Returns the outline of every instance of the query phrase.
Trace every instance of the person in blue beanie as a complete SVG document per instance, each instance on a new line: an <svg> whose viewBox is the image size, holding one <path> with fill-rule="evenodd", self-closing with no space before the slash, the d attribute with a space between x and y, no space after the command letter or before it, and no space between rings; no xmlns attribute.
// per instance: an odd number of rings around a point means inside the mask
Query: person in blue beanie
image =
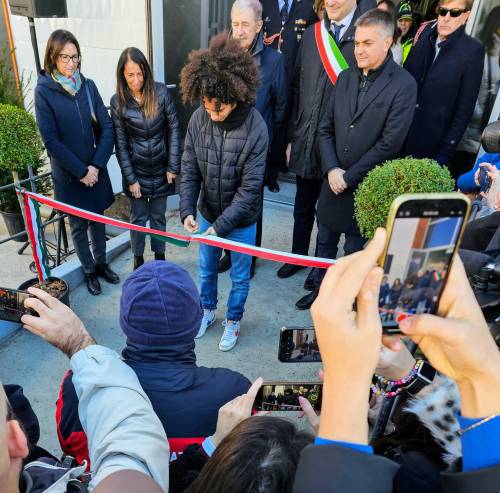
<svg viewBox="0 0 500 493"><path fill-rule="evenodd" d="M169 441L172 460L190 444L199 443L215 432L219 408L236 397L247 392L250 387L250 381L238 372L223 368L198 367L196 363L195 340L203 314L198 290L189 273L183 268L167 261L154 261L145 264L131 274L124 283L120 303L120 325L127 339L122 353L125 363L134 370L155 411L163 425ZM62 450L81 462L88 459L85 436L78 417L78 402L72 380L72 373L68 372L62 382L56 413L58 433Z"/></svg>

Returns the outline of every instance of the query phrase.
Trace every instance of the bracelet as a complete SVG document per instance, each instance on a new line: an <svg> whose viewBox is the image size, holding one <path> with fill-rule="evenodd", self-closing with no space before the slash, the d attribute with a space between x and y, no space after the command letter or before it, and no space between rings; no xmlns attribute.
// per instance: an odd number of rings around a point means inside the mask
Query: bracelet
<svg viewBox="0 0 500 493"><path fill-rule="evenodd" d="M458 430L458 435L461 436L465 434L465 433L486 423L500 416L500 413L496 413L485 418L480 421L475 423L467 428L463 430Z"/></svg>
<svg viewBox="0 0 500 493"><path fill-rule="evenodd" d="M391 380L387 379L379 375L374 375L375 382L371 385L371 389L374 394L383 396L385 398L390 399L397 396L405 390L408 383L412 382L416 377L424 364L424 360L418 360L408 375L402 378L403 379ZM386 390L381 390L384 386Z"/></svg>

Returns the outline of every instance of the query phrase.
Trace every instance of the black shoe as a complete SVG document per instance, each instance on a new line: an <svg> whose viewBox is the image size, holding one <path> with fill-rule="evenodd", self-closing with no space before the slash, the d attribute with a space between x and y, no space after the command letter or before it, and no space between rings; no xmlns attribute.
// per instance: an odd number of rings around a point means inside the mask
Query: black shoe
<svg viewBox="0 0 500 493"><path fill-rule="evenodd" d="M91 273L93 274L87 274L85 275L86 279L87 288L90 294L94 295L95 296L101 294L101 287L99 282L95 273Z"/></svg>
<svg viewBox="0 0 500 493"><path fill-rule="evenodd" d="M100 277L104 278L108 283L113 284L118 284L120 280L118 275L110 268L109 264L98 264L95 268L95 274Z"/></svg>
<svg viewBox="0 0 500 493"><path fill-rule="evenodd" d="M230 255L226 253L221 259L219 262L218 268L218 272L221 273L228 271L231 267L231 260Z"/></svg>
<svg viewBox="0 0 500 493"><path fill-rule="evenodd" d="M165 254L163 253L155 253L154 257L156 261L157 260L164 261L166 260Z"/></svg>
<svg viewBox="0 0 500 493"><path fill-rule="evenodd" d="M308 291L311 291L315 289L314 276L314 268L312 268L309 273L305 280L303 288Z"/></svg>
<svg viewBox="0 0 500 493"><path fill-rule="evenodd" d="M306 267L292 264L285 263L277 272L277 276L281 278L287 278L292 276L298 272Z"/></svg>
<svg viewBox="0 0 500 493"><path fill-rule="evenodd" d="M300 310L304 310L309 309L317 297L319 292L319 289L315 289L300 299L296 302L296 308Z"/></svg>
<svg viewBox="0 0 500 493"><path fill-rule="evenodd" d="M134 271L144 264L144 260L143 256L134 256L134 260L133 269Z"/></svg>
<svg viewBox="0 0 500 493"><path fill-rule="evenodd" d="M276 183L270 184L268 186L268 190L273 193L278 193L280 192L280 188L278 184L278 183L274 182Z"/></svg>

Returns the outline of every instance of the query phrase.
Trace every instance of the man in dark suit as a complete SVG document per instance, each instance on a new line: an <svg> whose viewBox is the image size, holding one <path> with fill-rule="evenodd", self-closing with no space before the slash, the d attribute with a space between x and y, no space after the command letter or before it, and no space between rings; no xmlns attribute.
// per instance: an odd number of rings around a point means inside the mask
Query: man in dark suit
<svg viewBox="0 0 500 493"><path fill-rule="evenodd" d="M292 144L289 167L297 176L297 188L294 207L294 220L292 252L307 256L316 213L316 205L320 192L323 176L317 143L318 128L321 109L325 107L334 86L325 69L319 52L315 34L315 26L311 26L305 31L297 58L292 84L292 110L289 120L289 132ZM327 31L336 42L348 66L355 65L354 50L354 40L355 22L366 11L377 6L375 0L352 0L325 0L325 15L322 21ZM292 276L303 267L285 263L277 273L278 277L285 278Z"/></svg>
<svg viewBox="0 0 500 493"><path fill-rule="evenodd" d="M423 30L408 57L405 67L418 83L418 102L403 154L434 159L443 165L447 165L455 179L467 170L450 161L472 117L482 78L484 59L484 49L480 43L465 33L465 26L474 0L441 0L437 23L430 24Z"/></svg>
<svg viewBox="0 0 500 493"><path fill-rule="evenodd" d="M394 62L390 49L393 39L394 25L391 15L381 10L371 10L356 20L355 45L354 52L357 66L352 66L340 74L331 99L321 120L319 128L319 143L323 172L327 176L323 179L318 208L318 223L317 256L335 259L341 234L345 234L344 254L348 255L362 249L365 241L361 236L354 217L354 192L367 173L377 165L396 157L400 151L412 121L417 92L417 85L411 76ZM315 289L296 304L299 309L309 308L316 297L325 271L316 268L314 277Z"/></svg>
<svg viewBox="0 0 500 493"><path fill-rule="evenodd" d="M318 20L313 8L313 0L261 0L263 11L262 16L263 22L264 44L282 53L287 83L287 112L292 104L289 95L294 65L303 34L307 27ZM277 183L278 174L280 169L286 169L286 159L285 150L289 141L285 127L280 125L275 127L273 140L271 144L268 166L267 183L269 190L273 192L279 192L279 187Z"/></svg>

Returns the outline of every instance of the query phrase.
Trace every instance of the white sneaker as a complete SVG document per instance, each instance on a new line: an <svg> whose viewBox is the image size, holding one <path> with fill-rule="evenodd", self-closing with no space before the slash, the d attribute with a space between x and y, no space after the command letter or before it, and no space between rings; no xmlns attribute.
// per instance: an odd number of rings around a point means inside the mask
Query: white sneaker
<svg viewBox="0 0 500 493"><path fill-rule="evenodd" d="M195 338L196 339L203 337L208 327L213 324L216 318L216 311L214 310L204 309L203 312L203 317L200 326L199 331Z"/></svg>
<svg viewBox="0 0 500 493"><path fill-rule="evenodd" d="M240 321L232 321L224 320L222 324L225 328L221 339L219 345L219 349L222 351L228 351L232 349L236 344L240 331Z"/></svg>

